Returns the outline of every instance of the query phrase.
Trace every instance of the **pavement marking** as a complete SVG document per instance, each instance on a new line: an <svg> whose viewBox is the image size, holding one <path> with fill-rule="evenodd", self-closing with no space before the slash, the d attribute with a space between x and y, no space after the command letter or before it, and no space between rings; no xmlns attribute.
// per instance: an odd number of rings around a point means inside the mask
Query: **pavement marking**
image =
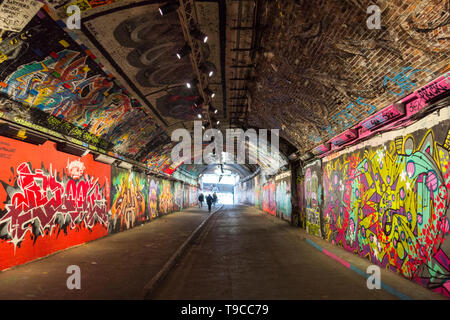
<svg viewBox="0 0 450 320"><path fill-rule="evenodd" d="M354 271L359 275L367 279L370 275L363 271L358 268L347 261L346 261L320 246L316 243L309 239L305 239L308 244L309 244L321 252L325 254L331 258L337 261L349 269ZM402 293L388 285L380 281L382 289L386 290L386 291L402 300L413 300L410 297Z"/></svg>

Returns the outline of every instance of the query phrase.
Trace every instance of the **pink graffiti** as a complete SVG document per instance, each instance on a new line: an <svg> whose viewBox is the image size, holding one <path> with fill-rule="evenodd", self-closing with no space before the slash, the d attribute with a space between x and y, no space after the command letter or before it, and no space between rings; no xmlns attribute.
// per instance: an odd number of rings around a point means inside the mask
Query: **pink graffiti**
<svg viewBox="0 0 450 320"><path fill-rule="evenodd" d="M101 191L97 179L85 177L84 180L75 180L68 178L65 183L59 181L51 172L47 174L43 170L37 169L33 173L28 163L22 163L16 169L18 190L11 196L11 203L6 205L7 212L0 220L0 224L8 223L8 234L15 246L22 241L28 230L36 236L40 235L44 236L47 229L50 233L57 225L62 226L69 222L72 229L83 222L85 227L91 229L97 221L107 228L108 218L106 200Z"/></svg>

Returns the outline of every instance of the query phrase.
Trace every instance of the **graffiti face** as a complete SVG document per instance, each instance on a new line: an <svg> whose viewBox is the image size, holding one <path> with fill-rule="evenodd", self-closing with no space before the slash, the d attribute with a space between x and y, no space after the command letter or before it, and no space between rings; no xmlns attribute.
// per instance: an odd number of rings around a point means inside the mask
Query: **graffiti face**
<svg viewBox="0 0 450 320"><path fill-rule="evenodd" d="M134 227L136 223L142 222L147 220L146 213L146 199L145 195L146 189L146 178L139 175L137 173L120 170L114 167L112 181L113 185L112 192L111 218L113 222L113 231L125 230Z"/></svg>
<svg viewBox="0 0 450 320"><path fill-rule="evenodd" d="M357 252L363 257L369 256L372 262L399 272L409 278L414 279L438 291L448 294L445 288L449 286L449 259L444 248L445 236L449 234L449 221L447 215L449 204L450 177L449 168L449 151L435 142L433 131L429 130L418 144L411 135L397 139L386 146L365 150L362 156L360 151L329 162L324 169L325 205L324 219L326 226L326 237L333 242L341 245L346 249Z"/></svg>

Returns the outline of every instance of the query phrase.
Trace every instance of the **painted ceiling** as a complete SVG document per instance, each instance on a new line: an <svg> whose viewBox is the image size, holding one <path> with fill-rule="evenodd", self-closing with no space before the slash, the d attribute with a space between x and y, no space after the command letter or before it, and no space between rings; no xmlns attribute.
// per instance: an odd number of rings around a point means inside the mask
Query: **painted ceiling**
<svg viewBox="0 0 450 320"><path fill-rule="evenodd" d="M368 30L366 9L371 2L363 0L243 1L194 1L199 29L208 34L208 42L202 45L203 56L217 69L208 85L216 94L211 104L218 109L222 129L229 127L280 129L282 162L287 163L286 156L295 151L308 151L450 70L449 1L429 0L377 1L382 13L381 29ZM0 30L0 111L2 118L12 121L23 121L69 135L114 154L143 164L155 171L171 174L180 164L171 163L170 152L175 143L170 140L171 131L177 128L192 130L193 121L201 109L193 103L200 96L196 89L188 89L184 83L193 80L193 69L189 58L176 59L175 53L185 42L177 13L161 16L157 10L163 1L141 0L46 0L42 9L35 15L21 32ZM82 10L81 30L67 28L67 7L76 3ZM263 168L270 168L274 158L264 153L256 162ZM183 169L197 175L208 168L184 164ZM243 165L243 172L254 172L257 166Z"/></svg>

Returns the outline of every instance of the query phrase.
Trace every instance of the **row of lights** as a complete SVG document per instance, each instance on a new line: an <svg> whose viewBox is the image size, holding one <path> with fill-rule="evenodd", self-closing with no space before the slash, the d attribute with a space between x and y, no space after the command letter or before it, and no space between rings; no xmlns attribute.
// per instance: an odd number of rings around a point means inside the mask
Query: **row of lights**
<svg viewBox="0 0 450 320"><path fill-rule="evenodd" d="M163 16L175 11L179 8L179 2L169 2L159 7L159 13ZM216 71L214 64L208 62L200 64L199 68L200 71L208 75L208 77L212 77ZM206 43L208 39L207 35L196 28L190 30L191 36L197 40ZM177 59L182 59L190 54L192 50L188 44L185 44L176 54ZM198 83L198 79L194 79L186 83L186 87L190 89L195 87ZM202 91L211 98L215 98L215 94L208 86ZM198 107L204 102L202 98L200 98L194 102L195 107ZM218 110L211 106L210 105L210 110L213 114L217 114ZM211 121L217 124L220 124L220 121L212 118ZM202 114L200 113L197 115L198 119L202 119Z"/></svg>

